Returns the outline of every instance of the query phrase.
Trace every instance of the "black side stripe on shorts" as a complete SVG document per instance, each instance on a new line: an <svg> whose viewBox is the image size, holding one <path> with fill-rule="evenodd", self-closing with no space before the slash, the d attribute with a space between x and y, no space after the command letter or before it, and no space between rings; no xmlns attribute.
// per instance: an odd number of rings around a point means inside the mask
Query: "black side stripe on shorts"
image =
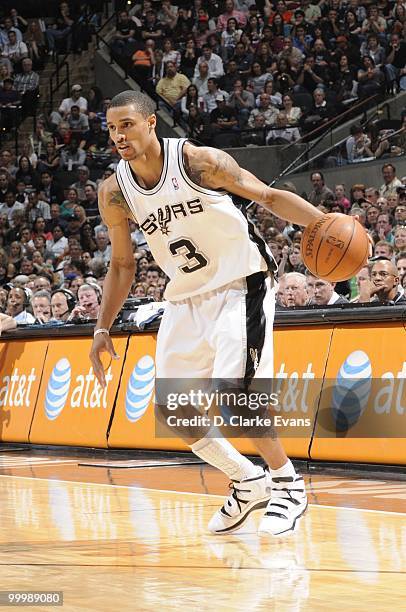
<svg viewBox="0 0 406 612"><path fill-rule="evenodd" d="M266 318L263 305L267 290L266 285L266 275L262 272L258 272L246 278L247 287L246 302L246 337L247 341L246 354L246 363L244 379L245 386L248 387L252 379L259 364L265 339L265 334Z"/></svg>

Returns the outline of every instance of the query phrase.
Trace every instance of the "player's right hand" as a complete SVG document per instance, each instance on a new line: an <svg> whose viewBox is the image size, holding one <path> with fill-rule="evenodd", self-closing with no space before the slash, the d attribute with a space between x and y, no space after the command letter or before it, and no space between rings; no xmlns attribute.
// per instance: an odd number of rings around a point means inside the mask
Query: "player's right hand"
<svg viewBox="0 0 406 612"><path fill-rule="evenodd" d="M111 358L116 360L120 358L115 351L111 338L107 333L100 333L94 337L90 353L90 358L96 378L103 389L106 387L105 371L100 357L101 353L106 352L110 354Z"/></svg>

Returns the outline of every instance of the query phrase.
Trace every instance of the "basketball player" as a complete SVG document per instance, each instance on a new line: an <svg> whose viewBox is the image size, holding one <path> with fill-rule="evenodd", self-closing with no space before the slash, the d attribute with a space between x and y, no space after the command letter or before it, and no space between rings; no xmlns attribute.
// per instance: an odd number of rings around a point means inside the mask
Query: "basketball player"
<svg viewBox="0 0 406 612"><path fill-rule="evenodd" d="M228 192L261 204L273 214L303 227L317 219L323 214L296 194L269 188L249 172L243 169L225 152L207 147L198 147L183 139L158 139L155 132L156 122L153 103L137 91L124 91L113 98L107 114L109 132L121 157L116 172L101 184L99 195L100 212L109 230L112 250L111 264L104 283L104 291L90 356L95 373L101 385L106 386L100 352L107 351L114 358L118 359L109 335L109 330L129 293L134 277L134 262L128 219L135 220L143 231L155 260L170 279L165 294L167 304L157 338L156 361L156 378L243 379L247 384L255 377L271 379L273 375L273 354L272 331L274 308L273 275L277 267L263 240L255 233L243 214L234 205ZM259 530L276 536L292 530L307 507L303 478L296 473L276 436L251 440L270 469L256 466L236 450L226 438L207 436L197 440L185 440L197 456L225 473L232 482L232 493L210 521L208 530L217 534L228 533L241 527L253 509L266 508Z"/></svg>

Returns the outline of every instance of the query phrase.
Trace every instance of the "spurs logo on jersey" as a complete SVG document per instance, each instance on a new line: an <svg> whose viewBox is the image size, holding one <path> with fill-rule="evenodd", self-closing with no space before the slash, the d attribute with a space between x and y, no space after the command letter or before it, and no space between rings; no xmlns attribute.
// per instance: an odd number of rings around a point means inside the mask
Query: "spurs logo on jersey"
<svg viewBox="0 0 406 612"><path fill-rule="evenodd" d="M203 212L203 205L199 197L185 202L180 202L170 205L165 205L165 207L159 207L156 214L152 213L140 224L140 228L148 235L151 235L160 228L161 233L165 235L169 234L171 230L169 226L170 223L188 215L193 215Z"/></svg>
<svg viewBox="0 0 406 612"><path fill-rule="evenodd" d="M227 193L204 188L194 183L187 175L183 161L183 148L186 139L161 139L164 160L161 176L156 186L148 190L139 185L128 162L120 160L116 173L118 183L130 209L145 235L154 258L170 279L165 294L166 300L176 301L214 290L236 280L267 269L276 270L276 263L262 238L253 231L253 227L241 211L235 207L231 198Z"/></svg>

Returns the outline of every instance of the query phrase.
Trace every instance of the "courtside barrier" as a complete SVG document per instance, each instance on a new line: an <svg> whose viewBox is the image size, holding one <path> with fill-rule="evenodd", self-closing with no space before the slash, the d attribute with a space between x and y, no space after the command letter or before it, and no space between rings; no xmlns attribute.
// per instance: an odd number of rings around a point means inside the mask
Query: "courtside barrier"
<svg viewBox="0 0 406 612"><path fill-rule="evenodd" d="M275 329L275 380L282 385L279 404L275 409L286 421L287 425L277 428L288 454L293 457L321 460L406 464L406 334L404 324L405 309L400 307L374 308L355 308L351 307L285 311L277 313ZM88 356L91 344L92 326L70 326L54 329L42 328L19 330L0 338L0 440L5 441L99 447L187 450L187 446L178 438L156 437L153 406L154 394L156 329L140 333L127 324L113 328L114 344L121 359L117 361L106 358L107 389L103 390L97 384ZM252 443L244 439L233 439L236 446L244 453L255 453ZM308 418L309 425L303 430L294 430L288 420ZM338 404L344 390L347 394L343 406Z"/></svg>

